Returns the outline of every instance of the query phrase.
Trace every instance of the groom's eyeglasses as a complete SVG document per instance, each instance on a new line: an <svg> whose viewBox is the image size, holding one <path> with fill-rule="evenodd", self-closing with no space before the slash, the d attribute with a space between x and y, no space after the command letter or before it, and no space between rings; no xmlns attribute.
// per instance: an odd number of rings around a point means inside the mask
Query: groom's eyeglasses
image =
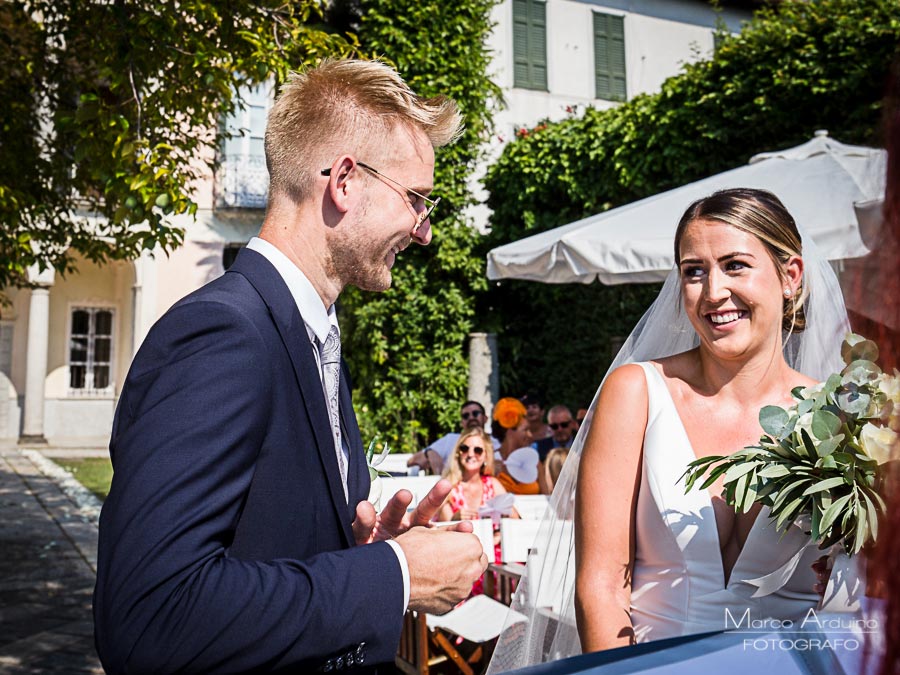
<svg viewBox="0 0 900 675"><path fill-rule="evenodd" d="M459 454L463 455L467 454L470 450L475 453L476 456L481 456L484 452L484 447L471 447L465 444L460 444L459 449Z"/></svg>
<svg viewBox="0 0 900 675"><path fill-rule="evenodd" d="M480 411L476 410L477 411L466 411L461 413L461 418L465 421L472 417L476 418L484 414Z"/></svg>
<svg viewBox="0 0 900 675"><path fill-rule="evenodd" d="M552 430L556 430L561 428L564 429L568 428L571 422L572 421L566 421L558 423L550 423L549 425Z"/></svg>
<svg viewBox="0 0 900 675"><path fill-rule="evenodd" d="M408 196L412 196L416 198L411 205L416 214L416 223L413 231L415 232L430 216L438 204L441 200L441 198L432 199L412 189L389 177L367 164L357 160L357 165L369 171L377 177L385 181L389 182L402 189ZM321 176L331 176L331 170L329 167L320 171ZM418 201L421 200L421 207Z"/></svg>

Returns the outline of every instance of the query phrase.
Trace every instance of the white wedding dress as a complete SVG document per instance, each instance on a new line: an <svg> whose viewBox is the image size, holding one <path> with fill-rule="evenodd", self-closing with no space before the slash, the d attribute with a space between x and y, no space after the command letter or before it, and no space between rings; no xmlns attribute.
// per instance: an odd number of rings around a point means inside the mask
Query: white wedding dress
<svg viewBox="0 0 900 675"><path fill-rule="evenodd" d="M686 494L681 477L690 461L697 459L663 377L651 363L641 361L648 385L648 421L644 439L641 481L636 510L636 546L632 587L631 616L637 642L729 629L752 628L747 622L769 619L802 619L820 598L812 591L816 580L810 565L822 554L798 525L791 525L785 533L777 532L766 507L758 514L726 585L715 517L709 492L696 487ZM759 579L787 566L786 578L777 580L778 590L760 597Z"/></svg>

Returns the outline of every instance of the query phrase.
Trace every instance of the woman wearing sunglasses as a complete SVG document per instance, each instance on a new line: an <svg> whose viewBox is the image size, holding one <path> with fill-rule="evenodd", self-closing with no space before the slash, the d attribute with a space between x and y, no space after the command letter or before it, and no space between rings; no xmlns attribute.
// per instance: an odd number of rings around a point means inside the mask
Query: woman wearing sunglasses
<svg viewBox="0 0 900 675"><path fill-rule="evenodd" d="M451 461L445 469L444 475L451 483L453 487L438 514L438 521L458 520L470 520L479 518L478 509L494 497L507 492L503 485L493 476L494 464L493 446L490 438L482 429L472 428L463 432L457 442ZM495 562L501 563L501 554L499 542L499 527L495 527L494 538L494 550ZM478 595L484 593L483 576L473 584L472 595ZM510 517L519 518L518 514L513 508Z"/></svg>
<svg viewBox="0 0 900 675"><path fill-rule="evenodd" d="M493 476L494 470L493 446L487 434L481 428L472 428L463 432L458 439L450 462L445 470L445 476L451 483L453 487L439 513L438 519L442 521L479 519L478 509L493 497L507 492L501 483Z"/></svg>

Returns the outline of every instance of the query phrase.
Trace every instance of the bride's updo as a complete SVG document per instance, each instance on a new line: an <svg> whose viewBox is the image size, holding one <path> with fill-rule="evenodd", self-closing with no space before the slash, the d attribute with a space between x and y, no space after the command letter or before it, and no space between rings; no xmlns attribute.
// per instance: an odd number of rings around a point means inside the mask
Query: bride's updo
<svg viewBox="0 0 900 675"><path fill-rule="evenodd" d="M783 278L782 270L792 256L802 257L802 241L794 219L779 199L772 193L761 189L733 188L719 191L690 205L680 220L675 233L674 250L676 265L680 265L680 245L686 226L695 220L715 220L734 227L755 236L765 247L774 262L779 276ZM804 330L806 322L803 306L807 296L806 284L802 282L792 297L783 298L783 312L782 329L786 332L800 332Z"/></svg>

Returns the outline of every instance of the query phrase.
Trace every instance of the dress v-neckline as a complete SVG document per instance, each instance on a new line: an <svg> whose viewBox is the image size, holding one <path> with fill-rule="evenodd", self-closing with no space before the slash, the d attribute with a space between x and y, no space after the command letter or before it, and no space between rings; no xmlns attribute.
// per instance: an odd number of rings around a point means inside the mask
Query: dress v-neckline
<svg viewBox="0 0 900 675"><path fill-rule="evenodd" d="M719 532L715 509L713 503L713 498L708 488L701 490L704 495L706 505L712 514L711 519L698 519L701 525L705 522L710 523L713 529L713 538L716 548L714 552L717 560L722 588L727 589L735 578L735 574L744 558L744 553L756 533L757 525L760 520L761 511L756 515L745 540L732 567L726 584L722 544ZM665 392L667 401L684 437L684 445L688 458L684 465L686 469L688 463L698 458L691 442L689 435L670 391L663 376L651 362L646 363L652 371Z"/></svg>

